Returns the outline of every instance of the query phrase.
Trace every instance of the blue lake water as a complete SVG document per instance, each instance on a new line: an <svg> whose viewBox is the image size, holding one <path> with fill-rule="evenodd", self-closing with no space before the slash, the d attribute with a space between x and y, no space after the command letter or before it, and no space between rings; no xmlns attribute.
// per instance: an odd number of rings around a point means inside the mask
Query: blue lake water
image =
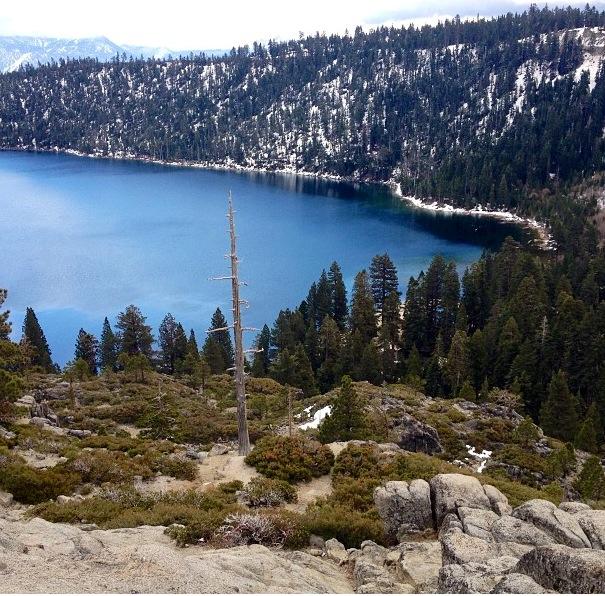
<svg viewBox="0 0 605 596"><path fill-rule="evenodd" d="M408 206L383 187L331 182L287 175L238 173L49 154L0 152L0 287L7 287L15 337L20 337L24 308L33 306L49 340L54 359L61 364L72 358L75 339L80 326L99 336L104 315L113 323L116 314L129 304L139 305L155 330L166 312L172 312L188 329L194 328L201 344L212 313L218 306L230 316L228 282L209 282L209 277L227 273L228 262L223 258L228 248L226 209L228 190L233 191L242 277L249 285L242 290L251 307L245 313L245 325L260 327L272 323L280 308L297 306L305 296L310 285L333 260L339 261L349 288L356 272L368 265L373 255L387 251L398 267L403 291L410 276L418 274L438 252L457 262L461 270L479 257L484 247L497 248L506 235L523 235L517 227L485 218L431 213Z"/></svg>

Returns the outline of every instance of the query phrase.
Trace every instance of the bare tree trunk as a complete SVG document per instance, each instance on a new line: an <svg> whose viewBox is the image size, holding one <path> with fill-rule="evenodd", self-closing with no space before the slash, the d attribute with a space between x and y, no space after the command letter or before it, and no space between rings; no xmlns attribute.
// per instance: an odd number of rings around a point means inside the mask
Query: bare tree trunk
<svg viewBox="0 0 605 596"><path fill-rule="evenodd" d="M247 419L245 385L243 335L241 315L241 302L239 294L238 259L237 255L234 216L232 201L230 193L228 213L231 248L230 254L231 268L233 321L235 352L235 360L234 364L235 372L235 390L237 401L238 439L239 455L248 455L250 451L250 444Z"/></svg>

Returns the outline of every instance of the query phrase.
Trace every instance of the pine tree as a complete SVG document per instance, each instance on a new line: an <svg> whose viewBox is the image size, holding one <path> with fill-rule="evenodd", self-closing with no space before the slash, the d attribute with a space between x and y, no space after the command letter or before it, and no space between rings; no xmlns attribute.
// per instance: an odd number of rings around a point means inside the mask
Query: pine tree
<svg viewBox="0 0 605 596"><path fill-rule="evenodd" d="M256 377L263 377L267 375L270 365L270 344L271 336L269 327L265 324L256 339L256 345L255 345L257 352L255 353L252 368L252 374Z"/></svg>
<svg viewBox="0 0 605 596"><path fill-rule="evenodd" d="M0 341L8 341L11 330L11 326L8 319L9 319L10 311L0 311ZM0 306L1 308L7 297L7 290L3 289L0 289Z"/></svg>
<svg viewBox="0 0 605 596"><path fill-rule="evenodd" d="M594 415L588 414L580 426L575 438L574 442L575 448L594 453L598 452L597 434L595 424Z"/></svg>
<svg viewBox="0 0 605 596"><path fill-rule="evenodd" d="M386 380L391 382L396 379L396 368L400 345L400 329L401 325L399 296L396 292L392 292L386 299L383 307L383 311L380 329L378 338L382 359L382 372Z"/></svg>
<svg viewBox="0 0 605 596"><path fill-rule="evenodd" d="M370 342L364 348L359 366L359 374L361 379L369 382L375 385L379 385L383 382L382 369L382 362L377 347L374 342Z"/></svg>
<svg viewBox="0 0 605 596"><path fill-rule="evenodd" d="M575 401L569 389L563 372L559 371L553 375L548 388L548 396L541 409L540 418L540 424L545 434L564 441L573 441L576 435L578 423Z"/></svg>
<svg viewBox="0 0 605 596"><path fill-rule="evenodd" d="M468 338L465 332L457 330L451 342L451 346L448 354L446 368L449 382L452 389L452 395L457 396L460 389L464 383L468 380L469 374Z"/></svg>
<svg viewBox="0 0 605 596"><path fill-rule="evenodd" d="M273 362L270 368L270 376L283 385L295 386L297 373L296 368L296 363L289 350L286 348L281 350L276 358Z"/></svg>
<svg viewBox="0 0 605 596"><path fill-rule="evenodd" d="M426 384L425 385L425 390L428 395L432 397L441 397L444 393L444 383L443 373L440 361L440 357L438 354L434 353L432 357L430 358L424 375Z"/></svg>
<svg viewBox="0 0 605 596"><path fill-rule="evenodd" d="M233 347L227 321L218 307L211 318L210 330L220 330L209 333L202 350L203 353L214 374L224 373L227 369L233 367L234 355Z"/></svg>
<svg viewBox="0 0 605 596"><path fill-rule="evenodd" d="M345 329L348 317L347 295L342 273L338 264L335 260L330 267L328 274L328 278L331 290L332 302L331 315L341 331Z"/></svg>
<svg viewBox="0 0 605 596"><path fill-rule="evenodd" d="M302 344L298 344L293 355L294 378L292 384L302 390L305 397L309 397L315 395L317 392L317 388L315 383L315 379L311 363Z"/></svg>
<svg viewBox="0 0 605 596"><path fill-rule="evenodd" d="M160 349L162 361L162 370L168 374L174 374L178 360L183 358L186 350L186 340L182 326L179 330L179 325L171 313L168 313L162 321L159 327L158 341ZM183 346L183 338L185 341L185 346Z"/></svg>
<svg viewBox="0 0 605 596"><path fill-rule="evenodd" d="M152 345L154 340L150 326L146 325L146 317L143 316L139 308L133 305L129 305L123 312L119 313L117 319L116 326L120 334L120 352L126 353L132 355L143 354L149 358L152 353Z"/></svg>
<svg viewBox="0 0 605 596"><path fill-rule="evenodd" d="M90 375L97 375L98 369L98 355L99 345L98 341L94 335L87 333L84 329L80 329L76 343L74 357L76 361L81 360L87 364Z"/></svg>
<svg viewBox="0 0 605 596"><path fill-rule="evenodd" d="M365 438L367 430L363 404L352 384L351 377L343 376L339 390L331 401L331 413L324 418L319 428L319 436L321 441L325 443L336 441L345 441Z"/></svg>
<svg viewBox="0 0 605 596"><path fill-rule="evenodd" d="M370 267L371 290L376 312L384 316L384 309L387 298L392 294L398 295L398 277L396 268L390 257L386 253L382 255L376 255L372 260Z"/></svg>
<svg viewBox="0 0 605 596"><path fill-rule="evenodd" d="M351 304L351 331L355 332L359 332L361 340L365 346L376 336L377 329L376 320L374 309L374 304L368 277L367 273L364 269L356 275L354 283Z"/></svg>
<svg viewBox="0 0 605 596"><path fill-rule="evenodd" d="M118 346L118 341L112 330L107 317L104 318L99 348L99 365L102 371L113 371L117 370Z"/></svg>
<svg viewBox="0 0 605 596"><path fill-rule="evenodd" d="M46 338L33 309L28 307L26 311L23 327L23 335L33 350L32 365L42 367L45 371L50 372L54 369L51 357L51 353Z"/></svg>
<svg viewBox="0 0 605 596"><path fill-rule="evenodd" d="M408 356L413 346L421 345L424 341L425 319L425 315L422 302L422 292L421 283L412 276L409 281L406 294L405 305L403 320L403 351Z"/></svg>
<svg viewBox="0 0 605 596"><path fill-rule="evenodd" d="M325 392L332 388L336 382L340 367L339 363L341 355L342 343L341 333L337 323L330 317L326 317L322 324L319 335L319 344L321 364L317 373L317 378L320 391Z"/></svg>
<svg viewBox="0 0 605 596"><path fill-rule="evenodd" d="M207 363L210 368L212 374L222 374L226 372L229 364L226 362L224 353L217 341L210 334L206 340L202 349L203 358Z"/></svg>
<svg viewBox="0 0 605 596"><path fill-rule="evenodd" d="M584 499L596 501L600 500L605 494L605 475L600 460L597 456L591 456L584 465L580 473L576 482L576 488Z"/></svg>

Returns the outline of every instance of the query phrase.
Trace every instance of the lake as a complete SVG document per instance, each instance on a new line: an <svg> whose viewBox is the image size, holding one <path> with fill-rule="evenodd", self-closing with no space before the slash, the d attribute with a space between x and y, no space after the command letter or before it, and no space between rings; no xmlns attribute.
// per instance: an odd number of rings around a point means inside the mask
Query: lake
<svg viewBox="0 0 605 596"><path fill-rule="evenodd" d="M187 330L194 328L201 345L211 316L217 305L230 316L230 288L228 282L209 281L209 277L228 273L228 242L226 212L228 190L233 191L242 277L249 285L242 290L251 307L244 312L246 326L272 325L279 309L298 306L311 284L334 259L341 264L349 290L355 273L368 265L374 254L388 252L398 267L403 292L410 276L416 276L438 253L455 260L461 271L479 257L484 248L497 248L507 234L519 238L526 234L514 225L486 218L430 212L410 207L384 187L327 181L291 175L247 173L182 168L127 161L82 158L68 155L0 152L0 287L7 287L15 338L19 337L25 308L32 305L41 322L56 361L62 364L72 358L75 339L80 326L99 336L104 316L114 323L116 314L132 302L140 307L155 331L164 314L171 311Z"/></svg>

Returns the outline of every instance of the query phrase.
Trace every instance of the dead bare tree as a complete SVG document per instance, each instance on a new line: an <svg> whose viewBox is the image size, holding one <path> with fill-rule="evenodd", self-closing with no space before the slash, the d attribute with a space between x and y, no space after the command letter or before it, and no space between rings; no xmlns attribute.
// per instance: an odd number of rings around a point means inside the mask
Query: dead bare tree
<svg viewBox="0 0 605 596"><path fill-rule="evenodd" d="M234 345L235 349L233 370L237 405L238 433L238 447L239 455L247 455L250 451L250 444L247 419L245 384L245 360L244 356L245 352L243 344L243 331L252 331L256 329L243 326L241 311L243 305L247 306L247 301L240 299L240 286L244 282L240 282L238 269L239 261L237 254L235 224L232 197L230 191L229 195L227 216L229 224L230 246L230 253L226 256L230 259L231 275L213 278L214 279L230 279L232 287L232 302L233 322L232 326L234 334ZM209 330L209 332L225 331L227 328Z"/></svg>

